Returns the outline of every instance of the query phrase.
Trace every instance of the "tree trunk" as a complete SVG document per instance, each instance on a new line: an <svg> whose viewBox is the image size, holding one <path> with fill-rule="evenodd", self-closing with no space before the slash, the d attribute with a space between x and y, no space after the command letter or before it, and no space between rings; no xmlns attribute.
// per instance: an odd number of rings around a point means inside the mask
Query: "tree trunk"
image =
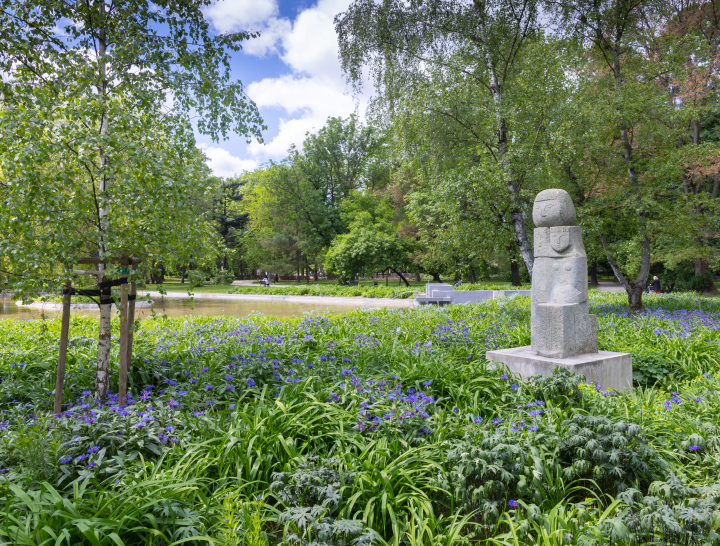
<svg viewBox="0 0 720 546"><path fill-rule="evenodd" d="M644 307L643 308L642 295L644 290L644 286L640 285L635 285L633 282L633 286L627 291L628 295L629 308L635 312L642 312Z"/></svg>
<svg viewBox="0 0 720 546"><path fill-rule="evenodd" d="M616 278L626 289L630 309L635 312L643 311L642 294L648 280L651 256L650 249L650 239L648 234L646 213L644 208L640 191L639 176L635 166L632 144L630 140L627 124L621 119L618 124L624 161L630 188L634 193L636 201L635 214L637 225L637 232L641 245L640 267L638 275L634 281L629 281L622 273L611 251L603 234L600 234L601 243ZM610 65L613 75L617 95L622 97L622 90L623 78L621 73L620 50L619 45L615 44L609 48L612 58ZM605 40L604 36L598 39Z"/></svg>
<svg viewBox="0 0 720 546"><path fill-rule="evenodd" d="M404 283L405 283L406 287L410 287L410 285L406 278L401 274L399 270L393 269L391 270L396 273Z"/></svg>
<svg viewBox="0 0 720 546"><path fill-rule="evenodd" d="M101 402L106 400L109 388L109 368L111 333L111 305L101 297L100 306L98 341L98 350L96 364L95 393L95 399ZM102 169L99 178L99 193L97 201L98 226L100 230L100 239L98 243L98 256L103 257L108 250L104 236L109 230L108 211L104 203L108 190L108 173L109 161L105 152L103 139L107 134L109 127L107 112L101 118L100 126L99 161ZM100 103L105 103L106 99L105 94L107 90L107 67L106 62L107 50L106 33L104 28L100 28L97 34L98 44L98 56L100 72L100 80L97 87ZM98 0L99 21L104 22L105 18L105 3ZM98 275L98 283L107 279L104 275ZM99 264L98 269L103 272L106 268L104 264Z"/></svg>
<svg viewBox="0 0 720 546"><path fill-rule="evenodd" d="M521 286L520 273L519 264L514 260L510 261L511 273L511 281L513 286Z"/></svg>
<svg viewBox="0 0 720 546"><path fill-rule="evenodd" d="M421 281L421 277L420 272L416 272L415 275L415 282L420 283Z"/></svg>
<svg viewBox="0 0 720 546"><path fill-rule="evenodd" d="M712 293L717 293L718 291L715 285L714 280L707 261L705 258L697 258L695 261L695 276L705 276L708 280L706 285L705 292Z"/></svg>
<svg viewBox="0 0 720 546"><path fill-rule="evenodd" d="M442 283L442 281L439 275L439 273L435 272L434 272L431 273L432 277L432 281L435 283Z"/></svg>
<svg viewBox="0 0 720 546"><path fill-rule="evenodd" d="M599 283L597 277L597 262L593 261L590 266L589 271L589 284L595 286L599 285Z"/></svg>
<svg viewBox="0 0 720 546"><path fill-rule="evenodd" d="M180 283L184 285L186 273L186 267L184 266L180 268L181 278Z"/></svg>
<svg viewBox="0 0 720 546"><path fill-rule="evenodd" d="M508 151L508 131L506 119L502 115L504 107L503 103L502 88L497 75L497 70L491 54L491 45L487 39L484 21L487 15L485 11L485 3L476 0L475 5L481 18L480 35L486 66L488 70L489 86L495 109L497 146L502 164L507 174L507 187L512 205L511 213L511 221L522 258L528 271L529 276L532 281L534 261L534 253L528 238L522 206L521 192L522 184L522 179L518 177Z"/></svg>
<svg viewBox="0 0 720 546"><path fill-rule="evenodd" d="M600 234L600 240L607 257L609 263L615 276L625 289L628 295L628 301L630 309L635 312L643 312L642 294L646 286L649 274L650 252L650 242L647 237L641 241L641 265L639 274L635 281L631 282L624 276L608 246L607 242L603 234Z"/></svg>
<svg viewBox="0 0 720 546"><path fill-rule="evenodd" d="M96 365L95 398L102 403L106 400L109 388L109 365L111 345L111 304L107 304L101 303L100 308L98 344L98 349ZM106 278L102 277L103 281Z"/></svg>
<svg viewBox="0 0 720 546"><path fill-rule="evenodd" d="M476 282L476 276L474 268L473 269L472 264L469 268L469 279L471 284L475 284Z"/></svg>

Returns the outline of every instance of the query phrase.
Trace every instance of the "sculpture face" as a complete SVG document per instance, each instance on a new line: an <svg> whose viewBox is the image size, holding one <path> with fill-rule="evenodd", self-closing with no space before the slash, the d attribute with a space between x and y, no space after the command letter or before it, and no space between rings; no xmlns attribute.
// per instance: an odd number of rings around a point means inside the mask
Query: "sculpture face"
<svg viewBox="0 0 720 546"><path fill-rule="evenodd" d="M550 231L550 243L553 250L560 253L566 250L570 245L570 232L566 231Z"/></svg>
<svg viewBox="0 0 720 546"><path fill-rule="evenodd" d="M563 190L555 189L540 191L535 200L533 210L533 219L536 227L571 226L575 223L576 217L574 206L568 193Z"/></svg>

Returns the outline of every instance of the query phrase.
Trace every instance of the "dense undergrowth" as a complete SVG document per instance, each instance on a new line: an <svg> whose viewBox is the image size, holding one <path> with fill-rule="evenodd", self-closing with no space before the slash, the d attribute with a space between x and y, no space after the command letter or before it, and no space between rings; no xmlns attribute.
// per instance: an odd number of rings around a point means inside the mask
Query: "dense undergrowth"
<svg viewBox="0 0 720 546"><path fill-rule="evenodd" d="M647 313L630 315L622 295L592 294L591 310L598 315L600 349L633 352L637 385L631 393L607 392L562 373L525 383L483 360L486 349L529 344L529 298L501 299L478 305L391 310L361 310L343 315L278 319L260 316L243 319L200 317L146 319L138 326L130 383L133 397L127 406L92 401L96 319L79 317L72 320L64 414L57 419L50 414L59 331L58 320L0 321L0 511L0 542L11 544L166 544L174 543L265 544L647 544L719 544L720 510L720 350L720 303L690 295L647 296Z"/></svg>

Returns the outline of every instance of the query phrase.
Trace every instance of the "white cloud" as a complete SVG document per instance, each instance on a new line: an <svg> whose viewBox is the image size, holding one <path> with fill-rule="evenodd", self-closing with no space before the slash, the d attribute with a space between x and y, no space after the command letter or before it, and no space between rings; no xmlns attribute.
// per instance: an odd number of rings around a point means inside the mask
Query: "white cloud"
<svg viewBox="0 0 720 546"><path fill-rule="evenodd" d="M208 158L207 163L216 176L225 177L230 177L249 171L256 169L259 165L257 161L253 159L242 159L234 156L226 150L218 147L208 146L200 143L199 147L205 154Z"/></svg>
<svg viewBox="0 0 720 546"><path fill-rule="evenodd" d="M292 24L287 18L275 18L273 17L263 23L264 24L256 29L260 31L260 36L243 42L243 51L254 56L263 57L270 53L278 53L277 47L283 36L291 32L292 28Z"/></svg>
<svg viewBox="0 0 720 546"><path fill-rule="evenodd" d="M329 116L348 116L356 110L356 101L350 96L344 93L341 85L318 78L285 75L278 78L268 78L248 85L248 94L260 108L281 108L290 116L297 116L293 119L281 119L278 134L264 145L253 141L248 147L248 151L254 156L263 156L277 158L285 156L291 144L300 145L305 138L306 132L317 132L324 124Z"/></svg>
<svg viewBox="0 0 720 546"><path fill-rule="evenodd" d="M314 6L300 12L293 21L278 16L277 0L222 0L204 11L218 31L247 30L251 28L262 32L260 37L243 43L243 52L260 57L276 53L289 69L287 74L250 83L247 87L248 96L253 99L260 109L275 109L281 112L276 135L264 144L254 141L248 145L247 153L257 159L256 164L269 158L280 159L286 156L289 147L293 144L301 146L307 132L317 132L331 116L346 117L355 112L363 113L368 97L353 98L347 92L338 57L338 48L333 19L335 15L347 9L351 0L319 0ZM210 150L216 150L209 163L217 174L231 170L242 160L228 153L225 157L219 148L207 148L206 153L210 156Z"/></svg>
<svg viewBox="0 0 720 546"><path fill-rule="evenodd" d="M335 116L346 117L357 111L362 112L367 101L365 97L354 98L347 93L338 57L338 48L333 19L336 14L347 9L350 0L320 0L315 6L300 12L292 24L288 23L278 34L277 48L284 63L291 69L292 73L251 83L247 89L248 94L260 108L275 108L283 110L285 114L280 121L277 135L264 145L254 142L249 145L248 152L256 157L266 157L279 158L284 156L291 144L300 145L305 138L306 132L315 132L324 125L328 117Z"/></svg>
<svg viewBox="0 0 720 546"><path fill-rule="evenodd" d="M285 52L281 57L283 61L296 71L338 82L342 82L342 77L338 57L337 37L335 32L333 19L335 15L347 9L349 0L320 0L315 7L302 11L296 19L291 32L282 37L282 46Z"/></svg>
<svg viewBox="0 0 720 546"><path fill-rule="evenodd" d="M218 32L223 33L239 31L256 30L269 19L277 15L278 7L276 0L220 0L203 10L204 15L209 19L213 26Z"/></svg>
<svg viewBox="0 0 720 546"><path fill-rule="evenodd" d="M250 84L247 89L248 94L259 107L280 107L290 114L311 112L315 115L326 117L332 115L346 115L354 111L355 101L350 95L345 94L342 82L327 82L317 78L286 75L277 78L268 78Z"/></svg>

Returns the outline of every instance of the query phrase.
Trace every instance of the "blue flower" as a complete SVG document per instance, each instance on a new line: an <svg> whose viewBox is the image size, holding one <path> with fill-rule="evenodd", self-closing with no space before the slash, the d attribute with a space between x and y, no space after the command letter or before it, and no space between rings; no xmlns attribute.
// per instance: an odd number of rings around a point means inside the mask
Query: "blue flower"
<svg viewBox="0 0 720 546"><path fill-rule="evenodd" d="M252 379L248 379L247 381L247 385L250 387L252 387L256 386L256 384Z"/></svg>
<svg viewBox="0 0 720 546"><path fill-rule="evenodd" d="M432 384L432 380L429 380L422 383L424 384L422 385L426 386L430 386Z"/></svg>
<svg viewBox="0 0 720 546"><path fill-rule="evenodd" d="M503 380L507 380L508 378L508 376L503 374L502 376L501 374L500 378Z"/></svg>
<svg viewBox="0 0 720 546"><path fill-rule="evenodd" d="M514 508L519 506L519 502L513 499L510 499L508 503L509 506Z"/></svg>
<svg viewBox="0 0 720 546"><path fill-rule="evenodd" d="M473 418L473 420L474 422L479 424L480 423L484 420L483 419L481 416L477 416Z"/></svg>
<svg viewBox="0 0 720 546"><path fill-rule="evenodd" d="M518 390L519 386L517 384L514 384L511 386L511 390L514 391Z"/></svg>
<svg viewBox="0 0 720 546"><path fill-rule="evenodd" d="M67 456L60 459L59 460L60 464L65 464L71 461L72 461L73 457L71 456Z"/></svg>
<svg viewBox="0 0 720 546"><path fill-rule="evenodd" d="M99 451L100 447L98 446L92 446L87 449L87 453L93 453Z"/></svg>
<svg viewBox="0 0 720 546"><path fill-rule="evenodd" d="M687 448L691 451L696 451L701 449L701 446L699 445L692 445Z"/></svg>
<svg viewBox="0 0 720 546"><path fill-rule="evenodd" d="M204 411L197 411L192 414L196 417L199 417L203 415L204 415Z"/></svg>

